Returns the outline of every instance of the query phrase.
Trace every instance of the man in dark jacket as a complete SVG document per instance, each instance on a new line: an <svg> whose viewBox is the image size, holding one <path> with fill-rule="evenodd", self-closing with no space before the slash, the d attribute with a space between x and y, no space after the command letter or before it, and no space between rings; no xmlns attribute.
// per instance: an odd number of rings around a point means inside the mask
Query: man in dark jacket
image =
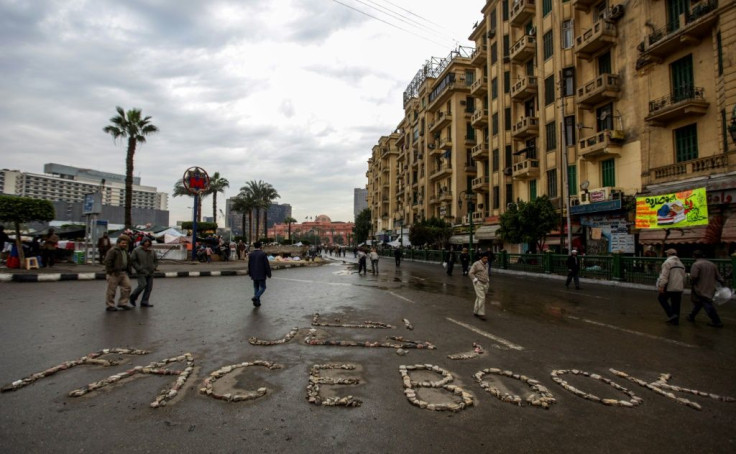
<svg viewBox="0 0 736 454"><path fill-rule="evenodd" d="M704 258L704 253L699 250L693 251L693 256L696 260L691 267L690 276L692 285L691 298L694 306L692 312L688 315L687 320L693 323L697 314L703 307L711 321L708 325L714 327L722 327L723 324L713 304L713 296L717 288L716 283L724 285L725 281L721 275L716 265Z"/></svg>
<svg viewBox="0 0 736 454"><path fill-rule="evenodd" d="M254 296L252 300L255 307L261 306L260 297L266 290L266 279L271 277L271 270L268 258L264 251L261 250L262 244L261 242L255 242L254 245L255 250L250 253L248 259L248 274L252 279L254 287Z"/></svg>
<svg viewBox="0 0 736 454"><path fill-rule="evenodd" d="M141 307L152 307L149 301L153 286L153 276L158 264L156 253L152 248L152 241L149 237L145 237L141 242L140 246L136 247L131 255L131 263L136 272L138 284L136 289L131 293L130 302L135 307L138 296L142 293Z"/></svg>
<svg viewBox="0 0 736 454"><path fill-rule="evenodd" d="M567 259L567 265L568 273L565 286L568 288L572 280L574 280L575 288L579 290L580 288L579 284L579 280L580 260L578 256L578 252L576 249L572 249L571 254Z"/></svg>
<svg viewBox="0 0 736 454"><path fill-rule="evenodd" d="M131 262L128 253L128 245L130 238L126 235L120 235L118 239L115 247L109 250L105 258L104 263L106 272L107 288L106 299L107 311L129 310L133 307L128 305L131 289L129 275L131 268ZM117 287L120 287L120 294L117 308L114 301Z"/></svg>

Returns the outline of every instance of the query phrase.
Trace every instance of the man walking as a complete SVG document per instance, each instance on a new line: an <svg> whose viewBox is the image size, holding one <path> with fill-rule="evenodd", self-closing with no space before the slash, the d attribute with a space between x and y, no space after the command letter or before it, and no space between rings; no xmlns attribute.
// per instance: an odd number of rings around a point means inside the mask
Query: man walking
<svg viewBox="0 0 736 454"><path fill-rule="evenodd" d="M106 297L106 310L111 312L121 310L129 310L133 307L128 305L131 288L130 281L128 275L131 269L130 258L128 254L128 245L130 238L123 234L119 236L115 247L109 250L105 258L104 263L106 271L107 288ZM120 287L120 293L117 308L114 301L117 287Z"/></svg>
<svg viewBox="0 0 736 454"><path fill-rule="evenodd" d="M43 266L48 267L52 267L55 262L55 255L59 240L59 237L55 234L55 230L51 228L45 238L42 247L42 258Z"/></svg>
<svg viewBox="0 0 736 454"><path fill-rule="evenodd" d="M697 250L692 253L695 261L691 268L690 276L692 285L691 299L694 306L692 311L687 317L687 321L694 322L697 314L703 307L711 321L708 325L714 327L722 327L723 325L713 304L713 296L716 290L716 283L724 284L724 280L720 274L717 267L711 262L705 259L702 251Z"/></svg>
<svg viewBox="0 0 736 454"><path fill-rule="evenodd" d="M131 305L135 307L138 296L142 293L141 307L153 307L149 300L153 286L153 275L158 265L158 260L155 252L152 248L152 242L150 238L146 237L141 242L140 246L136 247L131 256L132 267L136 270L138 285L131 295L130 300Z"/></svg>
<svg viewBox="0 0 736 454"><path fill-rule="evenodd" d="M98 238L97 246L99 254L99 260L102 265L106 256L112 245L107 232L104 232L102 237Z"/></svg>
<svg viewBox="0 0 736 454"><path fill-rule="evenodd" d="M401 246L395 248L394 252L395 264L397 268L398 266L399 268L402 255L402 251Z"/></svg>
<svg viewBox="0 0 736 454"><path fill-rule="evenodd" d="M375 247L373 247L370 252L370 258L372 266L372 271L373 275L378 273L378 268L379 256L377 252Z"/></svg>
<svg viewBox="0 0 736 454"><path fill-rule="evenodd" d="M469 272L469 276L472 280L476 295L474 306L474 315L482 320L486 321L485 312L485 301L489 286L489 280L487 267L488 265L488 259L487 255L482 255L479 260L472 265Z"/></svg>
<svg viewBox="0 0 736 454"><path fill-rule="evenodd" d="M568 273L565 286L568 288L572 280L574 280L575 287L578 291L580 289L579 282L579 277L580 261L577 249L572 249L571 254L567 259L567 263Z"/></svg>
<svg viewBox="0 0 736 454"><path fill-rule="evenodd" d="M248 274L252 279L254 287L254 296L252 299L254 307L261 307L260 297L266 291L266 279L271 277L271 270L269 261L267 256L261 248L263 244L259 241L254 243L254 249L248 256Z"/></svg>
<svg viewBox="0 0 736 454"><path fill-rule="evenodd" d="M678 325L680 312L681 301L686 276L685 267L677 256L677 251L671 248L664 251L667 258L662 265L660 275L657 281L658 293L658 300L668 317L667 323L673 325ZM671 300L671 304L667 302Z"/></svg>

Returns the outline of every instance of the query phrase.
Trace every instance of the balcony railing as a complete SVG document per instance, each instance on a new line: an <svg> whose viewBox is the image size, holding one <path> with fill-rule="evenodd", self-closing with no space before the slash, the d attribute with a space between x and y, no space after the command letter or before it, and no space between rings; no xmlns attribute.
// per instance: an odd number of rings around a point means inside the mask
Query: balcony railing
<svg viewBox="0 0 736 454"><path fill-rule="evenodd" d="M521 161L514 164L512 171L513 178L518 179L528 179L535 178L539 176L539 161L536 159L526 159Z"/></svg>
<svg viewBox="0 0 736 454"><path fill-rule="evenodd" d="M718 18L718 0L709 0L695 3L690 12L683 14L674 21L654 30L640 45L639 49L647 63L653 58L657 62L685 46L697 44L704 37L709 35ZM638 61L636 66L640 66Z"/></svg>
<svg viewBox="0 0 736 454"><path fill-rule="evenodd" d="M488 125L488 109L477 109L474 113L471 122L472 126L476 127L476 125Z"/></svg>
<svg viewBox="0 0 736 454"><path fill-rule="evenodd" d="M591 136L584 138L579 141L579 154L581 158L589 160L602 159L619 156L621 151L621 145L624 139L623 132L618 130L614 131L609 130L605 130Z"/></svg>
<svg viewBox="0 0 736 454"><path fill-rule="evenodd" d="M478 192L488 192L489 188L488 188L490 181L489 176L483 176L481 177L475 178L471 180L471 186L473 191Z"/></svg>
<svg viewBox="0 0 736 454"><path fill-rule="evenodd" d="M515 62L521 63L534 56L536 49L536 36L532 35L525 35L512 46L510 50L510 59Z"/></svg>
<svg viewBox="0 0 736 454"><path fill-rule="evenodd" d="M471 64L476 65L480 65L486 62L487 56L487 44L482 44L481 46L477 47L474 51L471 56Z"/></svg>
<svg viewBox="0 0 736 454"><path fill-rule="evenodd" d="M617 33L616 26L612 23L605 21L597 21L591 29L587 30L581 35L576 38L575 51L576 55L587 60L590 59L593 54L611 46L616 40Z"/></svg>
<svg viewBox="0 0 736 454"><path fill-rule="evenodd" d="M583 108L587 109L591 109L596 105L611 100L618 99L620 88L620 80L618 75L614 74L602 74L595 79L588 82L577 90L577 104Z"/></svg>
<svg viewBox="0 0 736 454"><path fill-rule="evenodd" d="M511 25L514 26L522 26L529 20L535 16L535 0L518 0L513 3L509 16Z"/></svg>
<svg viewBox="0 0 736 454"><path fill-rule="evenodd" d="M489 147L487 143L480 143L473 147L471 151L471 155L472 159L477 160L487 160L488 158Z"/></svg>
<svg viewBox="0 0 736 454"><path fill-rule="evenodd" d="M644 120L655 126L665 125L674 120L689 116L703 116L706 112L709 104L704 97L704 90L702 87L686 86L677 88L669 95L653 100L649 102L649 114Z"/></svg>
<svg viewBox="0 0 736 454"><path fill-rule="evenodd" d="M728 168L728 155L722 154L706 157L684 162L674 164L653 169L652 171L656 180L667 180L684 175L701 175L705 174L709 175L715 171L722 171Z"/></svg>
<svg viewBox="0 0 736 454"><path fill-rule="evenodd" d="M471 86L470 92L471 96L482 97L487 94L488 86L488 76L483 76L474 81Z"/></svg>
<svg viewBox="0 0 736 454"><path fill-rule="evenodd" d="M539 134L538 117L524 117L518 122L512 126L512 136L518 140L522 140L533 137L537 137Z"/></svg>
<svg viewBox="0 0 736 454"><path fill-rule="evenodd" d="M527 76L522 78L513 85L510 90L511 98L517 101L524 101L536 95L538 91L537 78L536 76Z"/></svg>

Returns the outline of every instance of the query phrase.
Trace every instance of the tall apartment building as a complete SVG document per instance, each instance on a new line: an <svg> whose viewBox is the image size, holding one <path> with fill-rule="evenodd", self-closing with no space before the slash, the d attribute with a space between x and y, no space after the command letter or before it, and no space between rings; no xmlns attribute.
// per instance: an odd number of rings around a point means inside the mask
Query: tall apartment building
<svg viewBox="0 0 736 454"><path fill-rule="evenodd" d="M460 227L468 222L468 193L474 201L473 219L481 240L493 238L499 217L511 203L547 195L563 215L566 206L564 182L568 181L570 211L577 236L573 244L584 243L590 252L634 251L638 232L619 227L631 225L631 215L623 202L627 196L663 194L706 186L712 205L709 210L719 215L721 242L736 241L736 216L730 229L731 205L722 201L736 199L736 146L729 138L727 113L736 105L736 61L733 52L723 52L736 46L736 0L691 1L687 0L612 1L488 0L482 8L482 16L468 37L476 44L472 53L460 48L445 59L428 61L404 92L404 117L398 125L396 172L396 206L393 219L401 219L405 227L426 217L440 217ZM392 204L391 190L373 182L390 159L377 158L375 147L369 166L368 196L377 229L397 229L382 221ZM703 231L696 228L676 241L687 243L702 237ZM641 241L664 241L664 233L642 232ZM585 234L595 230L605 233L600 240ZM547 241L551 246L565 240L560 235Z"/></svg>
<svg viewBox="0 0 736 454"><path fill-rule="evenodd" d="M354 188L354 211L353 209L354 219L361 212L366 208L368 208L367 195L367 188Z"/></svg>
<svg viewBox="0 0 736 454"><path fill-rule="evenodd" d="M57 216L58 220L83 221L82 206L85 194L102 192L103 211L110 223L124 223L124 210L115 210L114 207L124 207L125 193L124 175L115 174L50 163L44 165L44 174L39 174L6 169L0 169L0 193L51 201L58 205ZM168 193L158 192L156 187L140 185L140 178L134 178L132 203L134 223L139 224L151 223L161 225L168 225Z"/></svg>

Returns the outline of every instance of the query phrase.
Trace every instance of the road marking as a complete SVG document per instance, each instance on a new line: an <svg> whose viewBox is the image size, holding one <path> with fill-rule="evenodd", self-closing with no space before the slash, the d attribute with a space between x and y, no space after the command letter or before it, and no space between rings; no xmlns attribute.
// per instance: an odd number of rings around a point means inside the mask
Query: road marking
<svg viewBox="0 0 736 454"><path fill-rule="evenodd" d="M581 321L598 326L609 328L615 330L648 338L662 341L674 344L691 348L697 348L697 346L674 340L666 338L619 327L614 325L611 325L587 319L575 317L576 316L567 316L569 319Z"/></svg>
<svg viewBox="0 0 736 454"><path fill-rule="evenodd" d="M287 281L313 284L317 284L337 286L352 286L352 284L346 283L322 282L324 281L306 280L296 279L276 277L271 279Z"/></svg>
<svg viewBox="0 0 736 454"><path fill-rule="evenodd" d="M415 303L413 301L409 299L399 295L393 292L387 292L390 294L398 298L413 304Z"/></svg>
<svg viewBox="0 0 736 454"><path fill-rule="evenodd" d="M511 349L516 350L524 350L524 347L521 346L487 332L474 327L474 326L455 320L451 318L447 317L446 319L451 322L468 329L476 333L500 343L506 346Z"/></svg>

